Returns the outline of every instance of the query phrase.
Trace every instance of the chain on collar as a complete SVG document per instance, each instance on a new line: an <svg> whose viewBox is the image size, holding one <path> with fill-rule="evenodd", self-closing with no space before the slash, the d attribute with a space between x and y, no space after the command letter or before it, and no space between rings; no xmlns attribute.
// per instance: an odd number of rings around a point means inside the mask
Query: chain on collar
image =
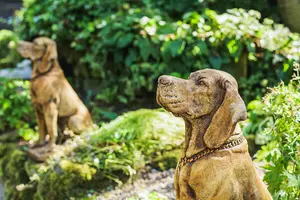
<svg viewBox="0 0 300 200"><path fill-rule="evenodd" d="M201 151L189 157L185 157L181 158L178 165L179 169L180 170L185 164L194 162L205 156L210 154L216 151L230 148L238 145L242 143L244 139L243 135L242 135L236 139L234 139L224 144L220 147L213 149L208 149L208 148Z"/></svg>
<svg viewBox="0 0 300 200"><path fill-rule="evenodd" d="M54 67L54 60L53 59L49 62L51 62L51 65L49 69L45 72L40 72L35 76L30 79L30 81L33 81L39 78L40 77L45 75L49 73Z"/></svg>

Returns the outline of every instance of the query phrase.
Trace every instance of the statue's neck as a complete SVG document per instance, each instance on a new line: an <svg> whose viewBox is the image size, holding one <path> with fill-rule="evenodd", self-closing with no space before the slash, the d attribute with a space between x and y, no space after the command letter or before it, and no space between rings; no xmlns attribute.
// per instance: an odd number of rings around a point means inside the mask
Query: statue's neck
<svg viewBox="0 0 300 200"><path fill-rule="evenodd" d="M185 120L185 124L186 128L185 133L185 139L184 156L188 157L205 149L206 147L204 140L204 135L211 121L211 117L210 116L206 116L201 118L190 120Z"/></svg>
<svg viewBox="0 0 300 200"><path fill-rule="evenodd" d="M54 66L51 66L51 72L58 72L62 71L62 70L57 59L54 59L52 65ZM33 63L32 76L33 77L34 77L40 74L41 73L36 70L38 68L37 63Z"/></svg>

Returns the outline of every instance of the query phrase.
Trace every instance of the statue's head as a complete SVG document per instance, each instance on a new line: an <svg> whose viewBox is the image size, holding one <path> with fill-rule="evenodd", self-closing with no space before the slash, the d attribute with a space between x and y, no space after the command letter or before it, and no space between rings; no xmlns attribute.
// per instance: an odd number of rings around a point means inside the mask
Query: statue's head
<svg viewBox="0 0 300 200"><path fill-rule="evenodd" d="M40 73L47 71L51 65L51 61L57 59L57 50L55 41L52 40L46 37L38 37L32 42L24 41L20 41L18 44L17 52L24 58L26 58L30 59L33 63L34 68L36 68Z"/></svg>
<svg viewBox="0 0 300 200"><path fill-rule="evenodd" d="M236 125L238 122L246 119L246 109L243 101L238 92L238 86L236 80L229 74L220 70L204 69L206 70L201 70L191 73L187 80L165 75L158 78L157 99L157 103L175 115L183 118L189 121L195 121L195 119L206 117L211 117L211 122L205 134L204 139L207 146L211 148L215 148L219 146L229 138Z"/></svg>

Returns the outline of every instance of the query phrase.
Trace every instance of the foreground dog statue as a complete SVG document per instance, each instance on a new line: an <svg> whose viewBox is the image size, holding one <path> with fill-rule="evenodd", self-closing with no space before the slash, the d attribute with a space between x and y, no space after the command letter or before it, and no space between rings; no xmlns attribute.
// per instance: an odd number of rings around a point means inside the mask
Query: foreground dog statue
<svg viewBox="0 0 300 200"><path fill-rule="evenodd" d="M266 200L273 199L255 169L248 151L247 141L243 136L238 124L238 122L246 119L246 109L243 101L238 92L238 86L236 81L230 74L217 70L206 69L191 73L189 78L186 80L169 76L161 76L158 81L157 96L157 103L175 115L184 119L186 127L185 140L185 144L182 157L177 166L175 174L175 181L176 199L181 200Z"/></svg>
<svg viewBox="0 0 300 200"><path fill-rule="evenodd" d="M46 144L46 135L49 135L50 139L47 145L51 147L56 142L58 134L57 124L59 124L62 132L67 127L76 134L79 134L88 128L92 126L93 123L89 112L76 93L66 79L57 59L57 54L56 43L51 39L44 37L39 37L32 42L20 41L17 50L22 57L29 58L32 62L32 77L30 86L31 98L35 109L36 117L39 129L39 140L36 146L41 146Z"/></svg>

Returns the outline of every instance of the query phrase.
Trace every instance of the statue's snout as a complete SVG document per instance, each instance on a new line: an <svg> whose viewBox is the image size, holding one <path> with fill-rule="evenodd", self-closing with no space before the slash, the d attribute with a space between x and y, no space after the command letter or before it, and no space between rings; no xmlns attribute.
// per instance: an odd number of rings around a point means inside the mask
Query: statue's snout
<svg viewBox="0 0 300 200"><path fill-rule="evenodd" d="M164 86L165 86L169 85L173 83L172 77L164 75L162 76L160 76L158 80L158 83Z"/></svg>

